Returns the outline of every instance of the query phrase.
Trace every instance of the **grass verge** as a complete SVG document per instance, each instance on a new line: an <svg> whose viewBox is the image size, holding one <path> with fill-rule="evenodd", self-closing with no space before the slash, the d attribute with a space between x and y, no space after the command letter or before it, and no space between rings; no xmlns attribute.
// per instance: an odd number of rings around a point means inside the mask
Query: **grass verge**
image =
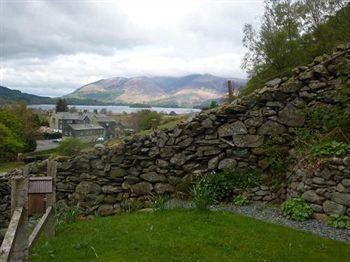
<svg viewBox="0 0 350 262"><path fill-rule="evenodd" d="M0 172L5 172L16 168L20 168L20 167L24 166L24 162L16 161L12 162L0 162Z"/></svg>
<svg viewBox="0 0 350 262"><path fill-rule="evenodd" d="M163 212L147 213L135 213L95 219L90 221L81 221L60 226L56 236L49 240L42 238L33 249L31 256L31 261L181 261L339 261L348 261L350 254L350 244L335 241L318 237L308 233L230 213L222 212L211 212L192 210L172 210Z"/></svg>

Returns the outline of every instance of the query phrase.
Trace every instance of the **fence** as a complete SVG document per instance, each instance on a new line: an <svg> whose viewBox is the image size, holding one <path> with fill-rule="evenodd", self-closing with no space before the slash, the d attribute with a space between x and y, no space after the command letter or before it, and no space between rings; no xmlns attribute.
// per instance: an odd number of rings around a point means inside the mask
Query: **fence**
<svg viewBox="0 0 350 262"><path fill-rule="evenodd" d="M56 189L55 184L57 169L57 162L53 161L48 161L48 177L51 177L52 183L52 191L50 194L46 194L46 210L45 212L29 236L28 221L28 191L29 171L28 167L24 167L22 176L13 177L11 183L11 212L12 216L10 222L0 249L0 262L11 261L28 261L29 250L33 247L33 245L38 238L41 232L45 231L46 235L49 237L55 235L55 215Z"/></svg>

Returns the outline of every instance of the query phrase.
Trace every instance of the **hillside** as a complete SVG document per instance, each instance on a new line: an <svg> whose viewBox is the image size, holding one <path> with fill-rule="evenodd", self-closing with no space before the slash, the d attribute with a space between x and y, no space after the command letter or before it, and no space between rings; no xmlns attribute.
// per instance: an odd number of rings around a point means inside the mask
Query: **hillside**
<svg viewBox="0 0 350 262"><path fill-rule="evenodd" d="M170 105L191 107L201 105L205 102L222 98L227 92L226 82L230 79L234 82L235 87L242 88L245 84L247 80L235 78L225 78L207 74L202 75L198 74L194 74L181 77L144 77L146 76L128 78L122 77L116 77L107 79L103 79L83 86L72 93L64 97L68 98L89 99L94 99L110 103L129 103L127 104L139 103L157 105Z"/></svg>
<svg viewBox="0 0 350 262"><path fill-rule="evenodd" d="M53 99L49 97L45 97L24 93L18 90L13 90L3 86L0 86L0 100L21 101L25 101L29 104L50 104L55 103Z"/></svg>
<svg viewBox="0 0 350 262"><path fill-rule="evenodd" d="M2 86L0 86L0 102L1 100L10 101L24 101L28 104L55 104L57 99L57 98L46 97L20 92L22 91L12 89ZM68 98L66 102L70 105L100 105L105 103L99 101L99 100L88 99Z"/></svg>

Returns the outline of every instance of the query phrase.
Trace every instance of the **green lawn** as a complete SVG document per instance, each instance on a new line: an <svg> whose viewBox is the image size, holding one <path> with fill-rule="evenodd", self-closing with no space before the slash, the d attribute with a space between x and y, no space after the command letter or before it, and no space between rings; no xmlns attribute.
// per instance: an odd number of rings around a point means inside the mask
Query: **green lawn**
<svg viewBox="0 0 350 262"><path fill-rule="evenodd" d="M12 162L8 161L10 162L0 162L0 172L5 172L16 168L20 168L20 167L24 166L24 162L16 161Z"/></svg>
<svg viewBox="0 0 350 262"><path fill-rule="evenodd" d="M311 234L237 215L230 213L197 211L193 210L173 210L164 212L148 213L135 213L72 223L63 225L59 228L56 236L48 241L41 239L33 249L31 257L32 261L163 261L316 261L349 261L350 255L350 245L343 243L317 237Z"/></svg>

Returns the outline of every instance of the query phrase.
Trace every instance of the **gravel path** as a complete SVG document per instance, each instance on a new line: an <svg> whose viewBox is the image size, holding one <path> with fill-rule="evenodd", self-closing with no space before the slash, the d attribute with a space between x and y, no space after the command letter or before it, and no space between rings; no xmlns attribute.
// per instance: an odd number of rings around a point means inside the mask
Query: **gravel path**
<svg viewBox="0 0 350 262"><path fill-rule="evenodd" d="M209 209L215 211L227 211L255 218L259 220L266 221L274 223L283 225L294 228L304 231L310 232L319 236L335 240L342 241L350 243L350 229L337 229L329 226L322 222L315 219L311 219L306 221L300 222L290 220L282 216L280 209L271 207L250 205L246 206L237 206L232 205L228 206L214 206Z"/></svg>
<svg viewBox="0 0 350 262"><path fill-rule="evenodd" d="M225 205L220 206L214 206L210 207L210 211L226 211L235 213L255 218L259 220L266 221L298 229L303 231L310 232L321 237L328 238L335 240L342 241L350 243L350 229L337 229L329 226L324 222L313 219L301 222L290 220L283 216L280 209L276 207L271 207L264 205L249 205L245 206ZM176 208L192 208L193 206L189 201L185 201L176 199L173 199L168 201L165 207L169 209Z"/></svg>

